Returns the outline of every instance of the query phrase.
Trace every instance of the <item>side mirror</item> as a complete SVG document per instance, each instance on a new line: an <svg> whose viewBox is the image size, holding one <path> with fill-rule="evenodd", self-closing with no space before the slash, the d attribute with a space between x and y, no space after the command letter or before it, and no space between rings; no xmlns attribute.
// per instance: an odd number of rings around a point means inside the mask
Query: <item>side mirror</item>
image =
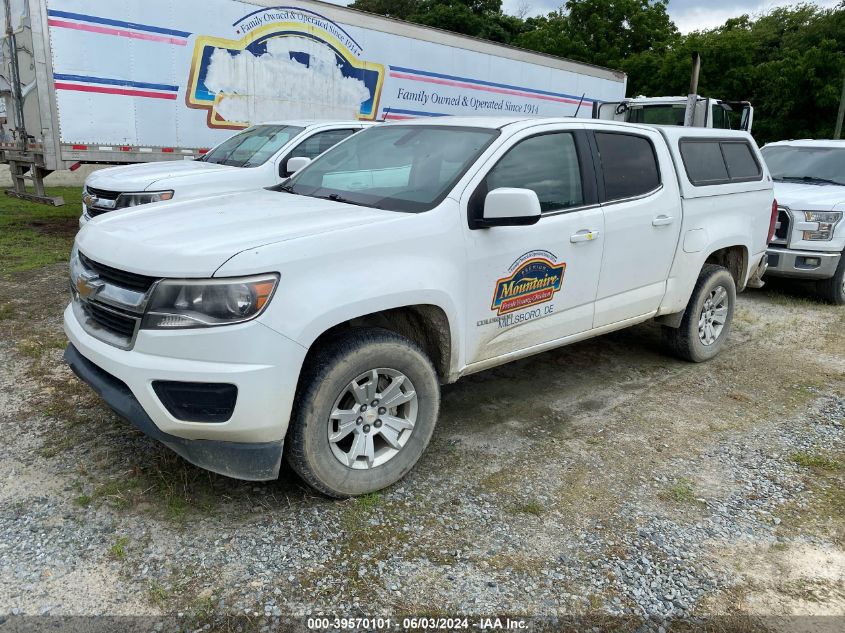
<svg viewBox="0 0 845 633"><path fill-rule="evenodd" d="M518 188L497 188L487 194L484 202L483 215L477 225L483 228L499 226L517 226L536 224L541 216L541 206L537 195L533 190Z"/></svg>
<svg viewBox="0 0 845 633"><path fill-rule="evenodd" d="M289 176L294 174L300 170L308 165L311 161L311 159L306 157L293 157L287 161L286 165L287 175Z"/></svg>

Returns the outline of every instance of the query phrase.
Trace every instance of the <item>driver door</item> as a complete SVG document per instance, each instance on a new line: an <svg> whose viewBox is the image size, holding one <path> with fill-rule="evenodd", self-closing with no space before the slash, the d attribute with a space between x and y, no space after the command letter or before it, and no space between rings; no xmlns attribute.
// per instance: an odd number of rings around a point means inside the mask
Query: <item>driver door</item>
<svg viewBox="0 0 845 633"><path fill-rule="evenodd" d="M471 183L468 204L469 218L481 216L485 195L500 186L535 190L541 203L541 218L536 224L525 226L505 226L466 230L467 262L467 323L466 356L468 365L511 354L586 331L592 327L596 294L601 266L604 225L602 209L597 205L595 173L585 133L570 126L558 130L546 128L540 133L525 131L512 143L494 156L489 167Z"/></svg>

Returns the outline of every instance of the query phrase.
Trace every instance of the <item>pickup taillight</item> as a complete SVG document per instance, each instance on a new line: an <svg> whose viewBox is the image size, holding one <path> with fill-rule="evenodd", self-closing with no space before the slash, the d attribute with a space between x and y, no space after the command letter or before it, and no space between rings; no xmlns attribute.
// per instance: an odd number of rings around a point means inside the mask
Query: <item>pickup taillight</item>
<svg viewBox="0 0 845 633"><path fill-rule="evenodd" d="M776 198L772 204L771 210L771 214L769 230L768 234L767 243L771 243L775 233L778 215L778 204Z"/></svg>

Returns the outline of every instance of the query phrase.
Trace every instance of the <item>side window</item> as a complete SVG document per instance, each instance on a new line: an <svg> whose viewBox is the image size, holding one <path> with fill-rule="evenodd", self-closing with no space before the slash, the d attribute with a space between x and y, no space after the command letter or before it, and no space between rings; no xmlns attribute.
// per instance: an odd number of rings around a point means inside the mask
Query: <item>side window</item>
<svg viewBox="0 0 845 633"><path fill-rule="evenodd" d="M585 202L575 140L570 132L544 134L523 140L512 147L488 174L485 180L487 192L503 187L532 189L539 197L542 213L581 205Z"/></svg>
<svg viewBox="0 0 845 633"><path fill-rule="evenodd" d="M315 158L346 138L353 134L358 130L350 129L338 129L319 132L303 141L290 152L284 159L280 168L280 172L284 175L291 175L286 173L286 165L288 160L295 157L305 157L311 159Z"/></svg>
<svg viewBox="0 0 845 633"><path fill-rule="evenodd" d="M654 149L650 140L646 137L622 133L596 132L595 137L599 152L604 179L606 200L610 201L642 195L655 190L660 184L660 173Z"/></svg>
<svg viewBox="0 0 845 633"><path fill-rule="evenodd" d="M713 139L682 139L680 143L680 152L688 178L694 186L704 186L762 179L762 170L748 142Z"/></svg>
<svg viewBox="0 0 845 633"><path fill-rule="evenodd" d="M761 169L755 158L749 145L745 142L721 142L721 148L723 153L729 176L734 181L747 179L754 180L762 177Z"/></svg>
<svg viewBox="0 0 845 633"><path fill-rule="evenodd" d="M721 183L729 181L727 170L718 141L682 141L681 146L681 153L687 174L691 182L695 185L704 185Z"/></svg>

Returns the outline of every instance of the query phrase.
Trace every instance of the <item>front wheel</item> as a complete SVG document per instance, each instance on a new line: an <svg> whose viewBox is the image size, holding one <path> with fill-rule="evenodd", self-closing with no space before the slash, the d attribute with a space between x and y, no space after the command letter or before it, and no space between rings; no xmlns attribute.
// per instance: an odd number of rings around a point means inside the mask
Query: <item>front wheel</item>
<svg viewBox="0 0 845 633"><path fill-rule="evenodd" d="M412 341L387 330L372 328L351 331L316 350L305 369L299 386L286 444L286 458L294 470L311 486L329 496L341 498L369 493L387 487L400 479L417 463L432 435L439 410L439 385L436 372L429 359Z"/></svg>
<svg viewBox="0 0 845 633"><path fill-rule="evenodd" d="M845 305L845 253L840 257L840 261L832 278L818 281L816 285L817 291L821 298L830 303L837 305Z"/></svg>
<svg viewBox="0 0 845 633"><path fill-rule="evenodd" d="M726 268L708 263L702 269L688 304L679 328L675 329L664 326L664 336L672 352L680 358L694 362L704 362L716 356L722 349L729 335L736 301L736 289L734 279Z"/></svg>

